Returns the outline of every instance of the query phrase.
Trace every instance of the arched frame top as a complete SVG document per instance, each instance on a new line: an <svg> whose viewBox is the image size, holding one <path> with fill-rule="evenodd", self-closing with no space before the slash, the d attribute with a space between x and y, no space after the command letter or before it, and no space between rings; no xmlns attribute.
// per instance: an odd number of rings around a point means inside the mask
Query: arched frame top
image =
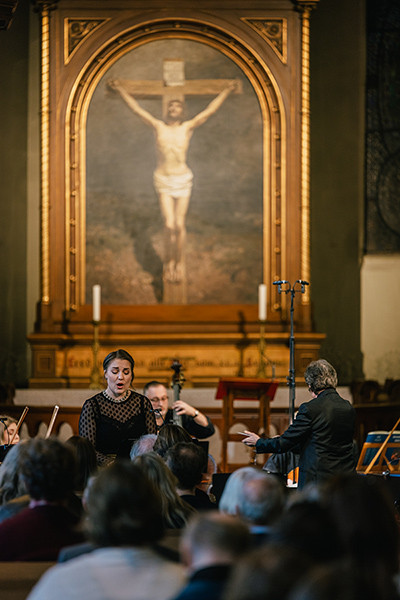
<svg viewBox="0 0 400 600"><path fill-rule="evenodd" d="M65 244L66 267L65 310L75 312L85 301L85 248L86 210L85 197L86 177L85 168L86 146L86 123L90 102L97 85L108 68L125 54L143 45L157 40L180 39L195 41L208 45L220 51L233 61L244 73L253 87L260 105L263 127L263 280L268 282L286 277L287 219L286 174L287 114L282 93L268 65L256 52L230 33L209 24L187 19L163 19L151 21L119 31L101 44L86 62L73 83L66 107L65 118ZM285 306L285 297L276 296L276 287L269 286L269 317L278 321Z"/></svg>

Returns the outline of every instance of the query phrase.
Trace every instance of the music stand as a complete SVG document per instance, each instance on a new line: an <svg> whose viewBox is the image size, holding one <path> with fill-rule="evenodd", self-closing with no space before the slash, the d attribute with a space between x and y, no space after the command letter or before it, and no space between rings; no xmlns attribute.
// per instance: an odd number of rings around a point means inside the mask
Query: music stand
<svg viewBox="0 0 400 600"><path fill-rule="evenodd" d="M272 402L279 384L278 382L270 379L250 378L222 378L219 382L216 394L216 399L223 399L222 438L222 452L221 469L224 473L228 470L227 451L227 447L228 441L238 442L242 440L242 436L230 432L231 427L236 423L244 423L249 429L257 432L262 428L267 435L269 434L270 416L270 402ZM235 401L258 401L258 416L240 413L235 407Z"/></svg>

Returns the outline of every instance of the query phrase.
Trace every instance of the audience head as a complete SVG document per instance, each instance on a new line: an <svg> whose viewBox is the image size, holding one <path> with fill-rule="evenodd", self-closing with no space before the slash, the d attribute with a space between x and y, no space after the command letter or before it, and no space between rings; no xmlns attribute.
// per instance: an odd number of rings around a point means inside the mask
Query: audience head
<svg viewBox="0 0 400 600"><path fill-rule="evenodd" d="M224 600L254 600L254 598L266 598L286 600L294 587L312 565L310 559L290 548L268 544L243 556L237 564L227 586L224 596Z"/></svg>
<svg viewBox="0 0 400 600"><path fill-rule="evenodd" d="M338 559L342 556L342 549L335 524L328 510L317 501L305 499L301 496L299 500L290 504L274 527L272 538L275 543L289 547L299 554L309 557L314 563L322 563Z"/></svg>
<svg viewBox="0 0 400 600"><path fill-rule="evenodd" d="M219 510L227 514L236 515L238 511L237 509L239 501L239 495L245 480L255 477L256 468L249 466L240 468L233 472L228 478L219 502Z"/></svg>
<svg viewBox="0 0 400 600"><path fill-rule="evenodd" d="M96 545L101 547L112 546L143 546L150 545L161 539L164 533L161 498L159 493L140 467L127 460L120 460L100 471L98 475L89 486L87 497L87 519L85 526L89 539Z"/></svg>
<svg viewBox="0 0 400 600"><path fill-rule="evenodd" d="M144 434L137 440L133 444L130 453L130 458L133 460L135 457L140 456L146 453L153 451L154 445L157 438L157 434Z"/></svg>
<svg viewBox="0 0 400 600"><path fill-rule="evenodd" d="M96 474L98 466L97 461L96 451L92 443L87 438L76 435L71 437L66 441L66 445L71 448L75 456L77 467L77 475L74 489L78 492L83 492L90 477Z"/></svg>
<svg viewBox="0 0 400 600"><path fill-rule="evenodd" d="M311 362L307 367L304 375L306 384L307 384L310 391L316 394L327 388L336 388L338 381L336 372L333 366L324 359L319 359L319 360Z"/></svg>
<svg viewBox="0 0 400 600"><path fill-rule="evenodd" d="M182 500L176 491L177 480L171 471L160 456L154 452L150 452L133 458L133 464L141 468L159 492L161 496L162 508L164 523L166 528L172 528L176 529L184 527L188 518L194 511L193 509Z"/></svg>
<svg viewBox="0 0 400 600"><path fill-rule="evenodd" d="M399 531L395 514L394 501L381 477L354 474L336 476L327 482L321 489L322 500L331 512L344 549L349 557L359 565L364 565L367 571L371 572L372 567L381 564L387 571L389 578L399 570Z"/></svg>
<svg viewBox="0 0 400 600"><path fill-rule="evenodd" d="M59 502L63 500L73 491L76 478L76 462L72 450L55 438L44 439L40 438L33 438L22 444L19 459L20 476L31 498L35 500L45 500L51 502Z"/></svg>
<svg viewBox="0 0 400 600"><path fill-rule="evenodd" d="M300 580L299 584L295 586L290 595L289 600L336 600L339 598L342 600L358 600L365 599L357 582L357 577L353 570L348 565L341 563L333 563L329 565L319 566L312 569Z"/></svg>
<svg viewBox="0 0 400 600"><path fill-rule="evenodd" d="M177 480L177 488L181 491L193 491L197 485L201 483L205 460L205 452L201 447L193 443L180 442L171 447L167 452L165 456L165 460L167 465L175 476Z"/></svg>
<svg viewBox="0 0 400 600"><path fill-rule="evenodd" d="M223 514L217 511L208 511L203 513L199 513L192 517L182 535L180 546L182 559L185 565L191 570L196 570L210 565L225 564L231 564L247 551L250 546L250 536L248 528L241 520L229 515Z"/></svg>
<svg viewBox="0 0 400 600"><path fill-rule="evenodd" d="M143 393L150 401L152 405L153 410L159 412L157 413L162 415L162 419L165 419L168 409L168 396L166 387L160 382L155 380L149 382L145 385L143 389Z"/></svg>
<svg viewBox="0 0 400 600"><path fill-rule="evenodd" d="M179 426L174 424L164 424L160 429L153 450L163 457L164 457L169 448L180 442L185 442L189 443L192 439L190 435L186 431L186 430Z"/></svg>
<svg viewBox="0 0 400 600"><path fill-rule="evenodd" d="M23 445L22 441L21 443L12 447L7 454L0 466L0 504L3 504L15 498L22 496L26 493L26 488L20 476L19 457Z"/></svg>
<svg viewBox="0 0 400 600"><path fill-rule="evenodd" d="M11 443L11 439L12 439L14 435L13 444L17 444L20 440L19 433L14 434L17 428L17 421L13 418L7 415L0 415L0 445L7 445Z"/></svg>
<svg viewBox="0 0 400 600"><path fill-rule="evenodd" d="M238 495L238 513L243 519L252 524L270 526L279 518L282 513L285 502L285 492L282 484L275 475L268 474L262 471L256 471L254 476L249 478L244 481Z"/></svg>

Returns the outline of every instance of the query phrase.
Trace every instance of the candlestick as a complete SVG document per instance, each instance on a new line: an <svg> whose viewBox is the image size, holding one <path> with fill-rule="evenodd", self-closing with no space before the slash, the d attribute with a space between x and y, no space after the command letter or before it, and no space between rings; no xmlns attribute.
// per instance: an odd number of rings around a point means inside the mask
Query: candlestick
<svg viewBox="0 0 400 600"><path fill-rule="evenodd" d="M258 302L259 320L262 321L266 321L267 315L267 288L266 284L259 284L258 291Z"/></svg>
<svg viewBox="0 0 400 600"><path fill-rule="evenodd" d="M97 284L92 286L92 293L93 315L93 321L98 323L101 319L101 286Z"/></svg>
<svg viewBox="0 0 400 600"><path fill-rule="evenodd" d="M99 321L93 320L94 333L93 340L92 350L93 360L93 364L91 373L90 382L89 388L97 390L101 388L100 373L98 366L99 337Z"/></svg>
<svg viewBox="0 0 400 600"><path fill-rule="evenodd" d="M259 366L257 374L257 377L262 378L266 378L265 349L265 321L260 320L260 327L259 350Z"/></svg>

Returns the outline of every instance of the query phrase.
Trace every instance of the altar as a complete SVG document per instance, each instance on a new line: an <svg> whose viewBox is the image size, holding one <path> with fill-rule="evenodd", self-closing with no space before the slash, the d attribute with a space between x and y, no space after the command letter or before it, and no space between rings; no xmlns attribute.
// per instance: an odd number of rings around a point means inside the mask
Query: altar
<svg viewBox="0 0 400 600"><path fill-rule="evenodd" d="M206 13L195 0L167 1L161 13L145 0L101 2L86 0L84 16L78 2L61 1L37 4L41 33L41 223L40 291L35 328L28 337L32 353L32 373L28 384L33 388L86 388L108 352L123 347L132 354L136 362L136 381L139 387L151 379L166 381L171 360L178 359L183 365L189 384L196 388L216 386L221 377L256 377L259 366L260 321L257 306L258 284L266 285L265 339L268 376L284 382L289 364L290 303L286 294L280 294L274 282L310 280L310 172L309 157L310 117L309 42L310 15L319 0L244 0L208 0ZM311 312L311 284L295 304L296 368L300 376L307 364L318 357L324 334L313 330ZM172 154L179 156L179 166L186 177L178 195L170 193L171 183L160 179L159 155L167 159ZM172 101L181 123L190 123L190 135L179 145L172 135L168 152L160 132L169 127ZM94 291L101 288L101 310L94 311Z"/></svg>

